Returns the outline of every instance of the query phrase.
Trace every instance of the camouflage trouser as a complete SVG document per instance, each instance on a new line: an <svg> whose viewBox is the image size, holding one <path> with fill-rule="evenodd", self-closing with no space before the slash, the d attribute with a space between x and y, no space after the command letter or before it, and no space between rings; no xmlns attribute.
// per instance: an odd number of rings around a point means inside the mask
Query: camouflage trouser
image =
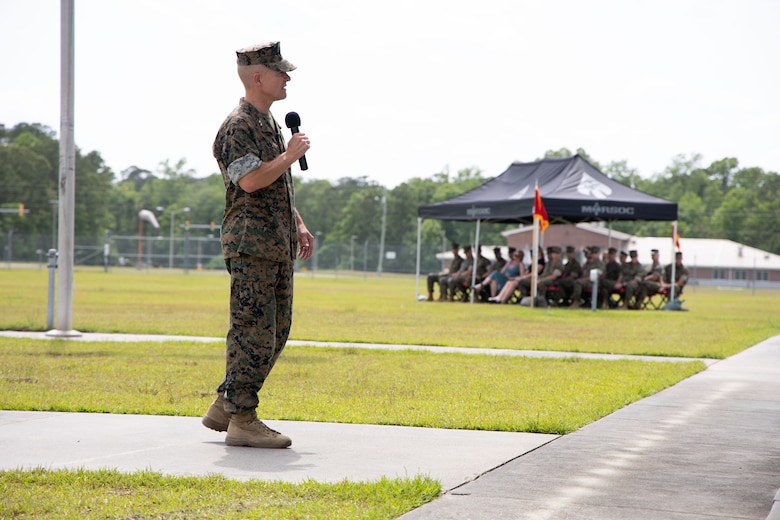
<svg viewBox="0 0 780 520"><path fill-rule="evenodd" d="M571 297L572 303L580 301L583 289L588 288L588 289L592 288L592 284L590 279L577 279L574 284Z"/></svg>
<svg viewBox="0 0 780 520"><path fill-rule="evenodd" d="M604 279L599 282L598 306L601 306L608 303L610 295L614 289L617 282L616 280Z"/></svg>
<svg viewBox="0 0 780 520"><path fill-rule="evenodd" d="M258 403L258 393L285 346L291 326L293 291L293 261L279 263L245 255L226 260L231 278L230 303L230 326L226 341L226 377L217 390L227 402L225 409L230 412L257 408Z"/></svg>
<svg viewBox="0 0 780 520"><path fill-rule="evenodd" d="M564 278L558 280L558 284L561 289L561 296L564 298L569 298L573 291L575 283L575 279L571 278Z"/></svg>
<svg viewBox="0 0 780 520"><path fill-rule="evenodd" d="M632 279L625 285L624 305L629 306L633 306L637 307L641 304L640 297L640 282ZM636 296L636 301L633 300Z"/></svg>
<svg viewBox="0 0 780 520"><path fill-rule="evenodd" d="M441 285L441 280L443 277L446 281L446 276L441 273L429 273L426 280L428 293L433 293L435 284L439 284L440 290L443 295L447 290L441 291L442 286Z"/></svg>
<svg viewBox="0 0 780 520"><path fill-rule="evenodd" d="M656 281L642 281L640 285L639 294L637 298L638 303L644 302L648 295L654 294L660 290L661 284Z"/></svg>

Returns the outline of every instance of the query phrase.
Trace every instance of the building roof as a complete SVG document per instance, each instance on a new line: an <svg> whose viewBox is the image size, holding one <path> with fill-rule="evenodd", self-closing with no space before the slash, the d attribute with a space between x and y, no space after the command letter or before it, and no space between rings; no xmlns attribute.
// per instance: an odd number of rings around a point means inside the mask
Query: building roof
<svg viewBox="0 0 780 520"><path fill-rule="evenodd" d="M689 267L702 267L751 270L755 268L761 270L780 270L780 255L775 254L729 240L721 239L693 238L680 238L680 249L683 253L683 263ZM650 249L659 249L660 263L665 264L670 263L675 250L671 237L631 237L629 241L629 249L636 249L639 253L640 263L645 264L650 263Z"/></svg>
<svg viewBox="0 0 780 520"><path fill-rule="evenodd" d="M575 227L583 231L603 236L610 236L616 240L623 241L631 239L632 235L620 231L612 230L600 223L582 223L573 224ZM521 225L520 227L502 232L501 234L506 237L511 236L516 234L529 233L533 231L533 225ZM571 226L571 224L551 224L550 227L557 226Z"/></svg>

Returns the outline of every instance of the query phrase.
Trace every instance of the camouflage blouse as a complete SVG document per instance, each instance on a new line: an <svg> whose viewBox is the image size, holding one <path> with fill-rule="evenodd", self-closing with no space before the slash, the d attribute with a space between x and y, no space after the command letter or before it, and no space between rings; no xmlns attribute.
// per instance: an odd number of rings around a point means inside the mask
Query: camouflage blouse
<svg viewBox="0 0 780 520"><path fill-rule="evenodd" d="M251 193L245 191L237 184L241 178L260 166L262 162L272 160L285 151L285 144L278 124L270 113L262 113L243 99L225 120L219 130L213 145L213 154L218 163L226 189L226 201L221 230L223 254L225 258L237 257L240 253L280 262L293 260L297 249L297 230L293 211L294 203L294 190L290 168L270 185Z"/></svg>

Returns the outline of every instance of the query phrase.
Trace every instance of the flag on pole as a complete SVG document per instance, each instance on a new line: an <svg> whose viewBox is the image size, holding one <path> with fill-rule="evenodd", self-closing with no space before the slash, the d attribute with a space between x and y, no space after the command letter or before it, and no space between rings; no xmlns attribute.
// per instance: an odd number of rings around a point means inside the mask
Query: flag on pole
<svg viewBox="0 0 780 520"><path fill-rule="evenodd" d="M673 237L675 245L678 251L681 250L680 241L680 235L677 228L677 224L676 220L673 224Z"/></svg>
<svg viewBox="0 0 780 520"><path fill-rule="evenodd" d="M534 211L533 216L534 220L539 220L539 225L540 233L543 233L549 224L548 216L545 208L542 201L538 187L536 187L535 190Z"/></svg>

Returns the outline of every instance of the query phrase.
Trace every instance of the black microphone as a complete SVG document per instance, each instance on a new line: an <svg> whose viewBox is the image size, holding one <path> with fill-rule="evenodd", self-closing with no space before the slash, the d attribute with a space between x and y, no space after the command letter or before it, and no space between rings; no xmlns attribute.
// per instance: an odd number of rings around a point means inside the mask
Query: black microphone
<svg viewBox="0 0 780 520"><path fill-rule="evenodd" d="M300 116L295 112L288 112L285 117L285 123L287 127L291 129L292 134L299 133L299 127L301 123ZM301 170L308 170L308 165L306 160L305 155L300 157L299 161L299 165Z"/></svg>

